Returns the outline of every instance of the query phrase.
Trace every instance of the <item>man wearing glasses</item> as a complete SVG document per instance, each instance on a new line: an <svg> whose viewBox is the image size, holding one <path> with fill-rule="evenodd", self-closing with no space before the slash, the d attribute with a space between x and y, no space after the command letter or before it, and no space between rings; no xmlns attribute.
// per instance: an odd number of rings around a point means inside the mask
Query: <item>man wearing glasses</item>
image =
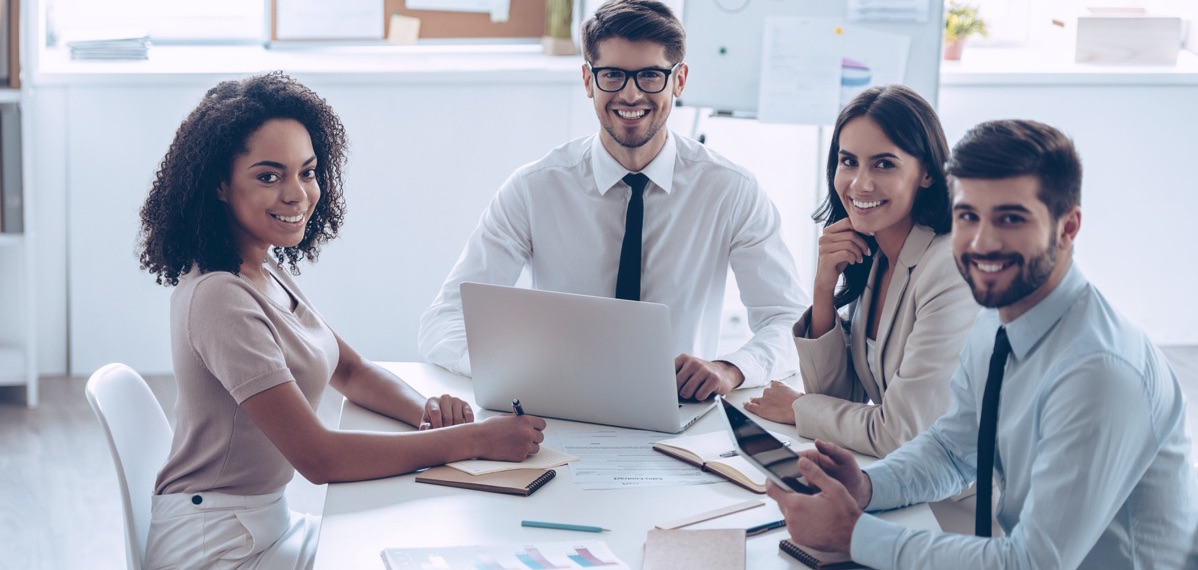
<svg viewBox="0 0 1198 570"><path fill-rule="evenodd" d="M437 297L421 318L419 345L424 359L465 375L470 373L458 286L465 281L512 285L528 265L533 288L661 303L670 307L679 397L701 400L790 375L798 368L790 329L809 301L798 281L793 258L780 238L780 217L751 174L693 140L669 132L665 125L672 106L686 84L685 31L668 7L655 0L611 0L583 25L582 40L586 60L581 73L587 96L593 100L601 128L597 134L566 143L539 160L519 168L499 189ZM742 347L728 354L716 354L728 267L733 270L754 336Z"/></svg>

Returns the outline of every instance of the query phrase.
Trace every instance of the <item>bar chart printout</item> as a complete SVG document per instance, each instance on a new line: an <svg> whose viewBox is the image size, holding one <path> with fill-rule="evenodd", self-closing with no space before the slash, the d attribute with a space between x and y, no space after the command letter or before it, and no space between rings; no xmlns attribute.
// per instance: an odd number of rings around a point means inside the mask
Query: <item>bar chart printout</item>
<svg viewBox="0 0 1198 570"><path fill-rule="evenodd" d="M602 570L628 570L629 566L613 554L604 541L578 541L544 542L519 545L486 545L419 548L390 548L383 550L381 554L388 570L549 570L595 568Z"/></svg>

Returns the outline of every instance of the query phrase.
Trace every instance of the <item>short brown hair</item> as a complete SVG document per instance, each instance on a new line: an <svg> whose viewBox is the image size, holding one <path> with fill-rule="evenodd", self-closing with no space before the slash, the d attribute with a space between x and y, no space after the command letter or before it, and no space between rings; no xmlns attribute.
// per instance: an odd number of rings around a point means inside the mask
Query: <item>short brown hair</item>
<svg viewBox="0 0 1198 570"><path fill-rule="evenodd" d="M584 54L588 62L594 62L599 58L598 46L604 39L621 38L631 41L648 41L660 44L665 48L666 57L672 65L682 62L685 56L685 32L681 23L667 5L655 0L610 0L599 7L593 16L582 25L582 42Z"/></svg>
<svg viewBox="0 0 1198 570"><path fill-rule="evenodd" d="M954 178L999 179L1030 175L1035 176L1039 182L1038 197L1056 220L1080 204L1082 169L1080 158L1071 139L1061 131L1051 126L1031 120L996 120L982 123L969 130L955 146L946 169L948 175Z"/></svg>

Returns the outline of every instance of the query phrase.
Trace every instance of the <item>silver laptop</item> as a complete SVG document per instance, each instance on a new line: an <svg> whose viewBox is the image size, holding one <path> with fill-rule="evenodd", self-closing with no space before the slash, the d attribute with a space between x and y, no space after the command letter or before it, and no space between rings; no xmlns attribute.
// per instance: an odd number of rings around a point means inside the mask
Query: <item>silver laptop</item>
<svg viewBox="0 0 1198 570"><path fill-rule="evenodd" d="M530 414L593 423L673 433L681 432L714 406L714 402L678 402L668 306L658 304L466 282L460 287L476 404L492 410L511 411L513 398L519 399L525 412Z"/></svg>

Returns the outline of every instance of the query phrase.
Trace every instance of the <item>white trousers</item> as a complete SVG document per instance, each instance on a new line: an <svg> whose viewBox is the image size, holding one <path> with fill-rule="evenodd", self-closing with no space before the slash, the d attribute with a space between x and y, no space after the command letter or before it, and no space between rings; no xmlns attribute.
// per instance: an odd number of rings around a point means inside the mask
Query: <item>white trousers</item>
<svg viewBox="0 0 1198 570"><path fill-rule="evenodd" d="M320 521L319 517L291 512L288 508L283 489L271 494L242 496L211 492L159 495L152 497L152 515L148 538L145 567L152 570L204 568L219 569L311 569L315 557Z"/></svg>

